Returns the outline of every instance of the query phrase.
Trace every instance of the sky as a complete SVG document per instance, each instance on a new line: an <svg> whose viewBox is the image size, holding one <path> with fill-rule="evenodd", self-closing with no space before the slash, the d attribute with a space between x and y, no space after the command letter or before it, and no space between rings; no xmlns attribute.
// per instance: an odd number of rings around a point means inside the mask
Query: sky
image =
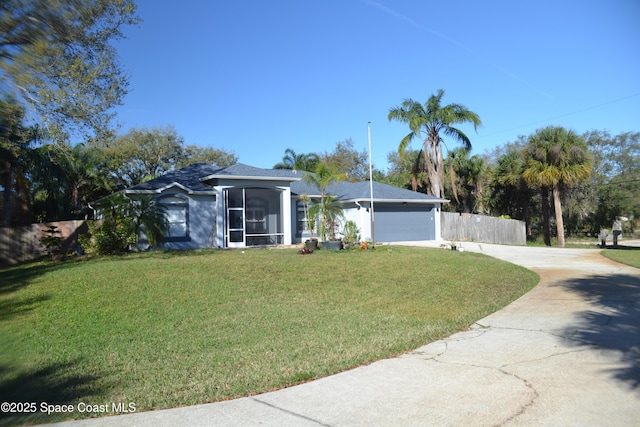
<svg viewBox="0 0 640 427"><path fill-rule="evenodd" d="M122 134L130 128L173 126L186 144L218 148L235 153L241 163L268 169L280 161L289 147L297 153L330 153L337 143L351 138L357 151L367 150L369 127L374 167L386 171L387 157L409 131L408 124L388 121L388 111L409 97L423 104L441 88L445 91L441 104L460 103L479 115L483 124L476 132L470 124L459 126L471 139L474 154L484 154L546 126L557 125L581 133L591 130L607 130L613 135L629 131L640 131L640 2L636 0L486 0L437 1L419 0L185 0L181 2L162 0L137 0L140 25L125 28L126 39L116 43L121 62L130 79L129 93L117 111ZM445 139L446 147L457 148L457 142ZM419 140L410 147L419 148Z"/></svg>

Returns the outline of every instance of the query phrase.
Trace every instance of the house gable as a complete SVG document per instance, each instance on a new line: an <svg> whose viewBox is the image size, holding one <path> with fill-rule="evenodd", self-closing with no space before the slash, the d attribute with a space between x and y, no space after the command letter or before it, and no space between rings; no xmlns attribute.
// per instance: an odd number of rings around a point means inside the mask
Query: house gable
<svg viewBox="0 0 640 427"><path fill-rule="evenodd" d="M214 189L209 185L201 181L201 177L212 174L221 169L221 168L203 163L196 163L174 171L169 172L164 175L146 182L138 184L125 190L125 194L157 194L162 193L171 188L176 187L181 189L189 194L214 194Z"/></svg>

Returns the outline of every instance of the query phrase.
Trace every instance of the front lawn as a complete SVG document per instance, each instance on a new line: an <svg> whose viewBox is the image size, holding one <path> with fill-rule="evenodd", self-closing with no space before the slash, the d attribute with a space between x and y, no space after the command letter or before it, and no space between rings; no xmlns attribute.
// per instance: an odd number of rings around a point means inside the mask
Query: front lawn
<svg viewBox="0 0 640 427"><path fill-rule="evenodd" d="M640 247L636 247L620 245L615 249L611 248L601 251L602 255L613 260L633 267L640 268Z"/></svg>
<svg viewBox="0 0 640 427"><path fill-rule="evenodd" d="M41 262L0 269L0 402L36 402L38 411L28 414L0 414L0 424L39 423L117 413L126 408L142 411L216 401L268 391L328 375L417 348L426 343L464 329L477 320L501 308L531 289L539 281L536 273L480 254L434 249L403 247L380 247L373 251L317 252L311 255L298 255L295 249L210 250L191 252L158 252L58 263ZM74 404L72 413L47 415L41 412L41 404Z"/></svg>

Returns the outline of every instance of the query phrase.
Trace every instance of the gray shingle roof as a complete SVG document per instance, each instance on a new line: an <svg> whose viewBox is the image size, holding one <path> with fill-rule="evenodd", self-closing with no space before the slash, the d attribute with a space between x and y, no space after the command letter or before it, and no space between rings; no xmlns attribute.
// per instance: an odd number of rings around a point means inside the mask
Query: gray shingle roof
<svg viewBox="0 0 640 427"><path fill-rule="evenodd" d="M444 202L444 200L430 195L396 187L386 184L377 182L373 182L373 191L374 201L412 201L425 203ZM350 200L365 201L370 199L370 185L368 181L358 182L349 182L344 181L332 184L327 189L327 193L336 196L339 200L344 201ZM306 194L317 197L320 193L317 188L308 184L304 181L300 181L291 183L291 192L297 195Z"/></svg>
<svg viewBox="0 0 640 427"><path fill-rule="evenodd" d="M308 172L301 171L270 169L262 169L239 163L228 167L220 167L203 163L196 163L141 184L136 185L126 190L127 193L140 193L159 192L176 184L191 192L212 192L214 187L205 181L226 177L231 178L252 178L268 180L282 180L291 181L291 190L294 195L307 194L314 196L319 196L319 190L302 180L302 176ZM444 200L428 195L377 182L373 182L374 201L410 201L423 203L444 202ZM355 201L370 200L370 187L368 181L360 182L351 182L341 181L328 186L327 193L338 197L341 201L357 200Z"/></svg>
<svg viewBox="0 0 640 427"><path fill-rule="evenodd" d="M221 169L213 174L217 177L227 176L230 177L245 177L268 178L281 178L295 180L301 179L303 172L283 169L262 169L240 163L238 163L231 166Z"/></svg>
<svg viewBox="0 0 640 427"><path fill-rule="evenodd" d="M126 192L156 192L175 184L177 184L185 188L189 191L196 192L204 192L214 190L211 186L199 180L204 176L211 175L222 169L222 168L204 163L196 163L174 171L169 172L162 176L154 179L134 186L127 189Z"/></svg>

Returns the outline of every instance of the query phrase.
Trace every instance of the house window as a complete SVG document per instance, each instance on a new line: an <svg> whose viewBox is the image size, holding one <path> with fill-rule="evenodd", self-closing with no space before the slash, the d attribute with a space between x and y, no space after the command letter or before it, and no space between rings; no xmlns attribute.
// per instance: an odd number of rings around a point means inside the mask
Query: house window
<svg viewBox="0 0 640 427"><path fill-rule="evenodd" d="M297 208L297 233L298 235L302 235L306 230L307 232L307 222L308 220L306 216L306 210L304 205L298 203Z"/></svg>
<svg viewBox="0 0 640 427"><path fill-rule="evenodd" d="M159 202L165 209L168 226L165 236L165 241L175 241L188 240L189 236L188 219L188 199L182 196L174 195L161 198Z"/></svg>
<svg viewBox="0 0 640 427"><path fill-rule="evenodd" d="M261 234L266 233L267 228L266 225L266 220L265 209L262 207L252 207L248 206L246 209L246 230L247 234Z"/></svg>

